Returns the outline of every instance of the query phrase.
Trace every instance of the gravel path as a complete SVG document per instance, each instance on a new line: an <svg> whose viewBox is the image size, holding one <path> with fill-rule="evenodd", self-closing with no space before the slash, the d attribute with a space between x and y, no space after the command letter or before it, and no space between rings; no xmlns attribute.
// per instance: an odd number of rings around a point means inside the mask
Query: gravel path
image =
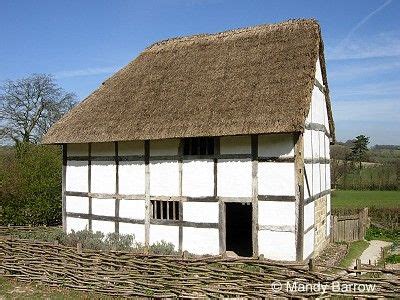
<svg viewBox="0 0 400 300"><path fill-rule="evenodd" d="M381 255L381 248L390 246L393 243L384 241L376 240L372 240L368 242L370 243L370 244L368 248L364 250L364 251L360 257L362 265L363 264L369 264L369 260L373 265L380 259ZM356 264L356 263L355 260L352 264L353 268Z"/></svg>

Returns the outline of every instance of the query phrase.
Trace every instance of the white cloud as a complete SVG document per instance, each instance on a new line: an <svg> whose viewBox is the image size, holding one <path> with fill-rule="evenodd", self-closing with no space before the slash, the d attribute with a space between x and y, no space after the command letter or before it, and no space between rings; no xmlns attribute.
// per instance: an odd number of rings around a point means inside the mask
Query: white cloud
<svg viewBox="0 0 400 300"><path fill-rule="evenodd" d="M377 75L395 70L400 68L400 58L396 57L396 59L384 60L382 62L381 58L379 61L373 60L372 61L368 60L357 61L356 63L336 63L330 66L330 70L328 74L330 80L342 80L355 79L371 75Z"/></svg>
<svg viewBox="0 0 400 300"><path fill-rule="evenodd" d="M396 32L386 32L362 38L352 38L334 48L327 47L327 60L336 60L357 59L376 58L383 57L400 56L400 35Z"/></svg>
<svg viewBox="0 0 400 300"><path fill-rule="evenodd" d="M114 67L93 68L87 68L74 70L70 70L60 71L55 73L55 77L58 79L76 77L91 76L105 74L111 73L115 72L118 68L114 66Z"/></svg>
<svg viewBox="0 0 400 300"><path fill-rule="evenodd" d="M366 16L351 29L344 40L342 41L345 42L350 39L351 36L360 28L369 21L370 17L371 18L380 11L382 10L392 2L392 0L388 0L383 3L383 4L373 11Z"/></svg>
<svg viewBox="0 0 400 300"><path fill-rule="evenodd" d="M400 98L400 81L396 80L397 81L389 81L387 82L383 80L377 83L368 83L355 85L348 85L344 88L336 88L335 93L335 98L347 98L350 96L363 96L365 100L365 98L369 98L372 96L396 96Z"/></svg>
<svg viewBox="0 0 400 300"><path fill-rule="evenodd" d="M339 123L343 121L347 121L386 122L395 122L400 124L399 116L400 114L400 96L399 98L389 99L384 99L364 101L360 100L354 101L337 101L333 103L334 118L335 122Z"/></svg>
<svg viewBox="0 0 400 300"><path fill-rule="evenodd" d="M396 56L400 54L400 40L397 35L394 37L390 34L384 33L367 38L361 39L360 38L356 39L352 38L355 32L364 25L375 15L386 7L391 4L392 0L388 0L363 18L354 26L350 30L344 39L335 47L331 49L328 48L327 54L327 59L335 60L352 59L358 59L376 57Z"/></svg>

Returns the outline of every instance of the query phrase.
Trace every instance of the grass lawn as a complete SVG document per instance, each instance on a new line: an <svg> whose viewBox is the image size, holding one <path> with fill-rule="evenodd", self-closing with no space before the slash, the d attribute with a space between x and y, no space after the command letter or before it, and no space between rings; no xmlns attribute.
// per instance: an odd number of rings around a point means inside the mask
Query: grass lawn
<svg viewBox="0 0 400 300"><path fill-rule="evenodd" d="M17 299L36 300L43 299L116 299L114 298L100 295L92 293L86 293L64 288L49 287L39 283L27 283L13 279L1 277L0 274L0 299Z"/></svg>
<svg viewBox="0 0 400 300"><path fill-rule="evenodd" d="M351 263L356 259L360 257L363 252L369 245L370 244L366 241L355 241L350 244L348 253L343 259L340 263L340 266L346 268L350 267Z"/></svg>
<svg viewBox="0 0 400 300"><path fill-rule="evenodd" d="M365 191L343 190L335 190L332 195L332 208L356 208L371 207L373 206L383 208L400 208L400 191Z"/></svg>

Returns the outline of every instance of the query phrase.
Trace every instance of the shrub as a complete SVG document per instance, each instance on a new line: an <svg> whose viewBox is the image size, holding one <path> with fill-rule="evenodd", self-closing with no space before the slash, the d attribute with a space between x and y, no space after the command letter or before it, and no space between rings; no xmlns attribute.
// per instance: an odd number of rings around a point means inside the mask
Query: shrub
<svg viewBox="0 0 400 300"><path fill-rule="evenodd" d="M133 252L140 253L144 253L144 246L140 243L136 243L134 235L124 234L110 233L106 235L99 231L93 232L89 230L73 231L67 235L60 227L37 228L33 227L31 231L22 231L14 230L10 228L11 235L17 238L35 240L39 240L49 242L57 242L65 246L76 247L77 243L81 243L83 249L99 250L108 251L112 250ZM149 253L164 255L173 255L177 254L172 243L168 243L162 240L162 241L150 246Z"/></svg>
<svg viewBox="0 0 400 300"><path fill-rule="evenodd" d="M399 245L400 241L400 230L398 229L392 229L380 228L376 226L372 225L367 231L365 237L366 240L375 240L373 239L390 241L394 243L394 245Z"/></svg>
<svg viewBox="0 0 400 300"><path fill-rule="evenodd" d="M173 244L171 243L167 243L167 242L163 240L161 241L151 245L149 251L154 254L169 255L174 255L178 253L173 249L175 248Z"/></svg>
<svg viewBox="0 0 400 300"><path fill-rule="evenodd" d="M61 224L61 214L62 208L61 194L62 158L60 146L49 146L26 144L1 156L0 171L1 188L0 193L1 204L0 211L0 225L46 225L51 226Z"/></svg>

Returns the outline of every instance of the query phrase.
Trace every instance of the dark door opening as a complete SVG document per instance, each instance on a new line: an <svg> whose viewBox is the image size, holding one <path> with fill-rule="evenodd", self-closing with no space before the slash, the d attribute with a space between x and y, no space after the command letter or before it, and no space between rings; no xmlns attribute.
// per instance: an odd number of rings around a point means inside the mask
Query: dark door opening
<svg viewBox="0 0 400 300"><path fill-rule="evenodd" d="M252 245L252 205L245 203L226 203L226 251L234 251L237 255L242 256L252 256L253 252Z"/></svg>

